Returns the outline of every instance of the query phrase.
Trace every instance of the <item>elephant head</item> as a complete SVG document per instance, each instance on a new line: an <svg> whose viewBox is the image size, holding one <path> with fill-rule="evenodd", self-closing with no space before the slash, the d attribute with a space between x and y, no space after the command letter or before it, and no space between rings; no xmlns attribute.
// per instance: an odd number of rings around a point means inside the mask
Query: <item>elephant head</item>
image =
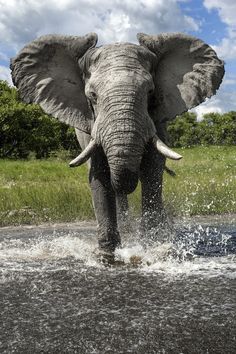
<svg viewBox="0 0 236 354"><path fill-rule="evenodd" d="M163 142L163 126L176 116L199 104L215 93L221 83L224 72L224 66L222 61L218 59L214 50L200 40L184 34L176 33L171 33L154 36L138 34L139 45L127 43L119 43L96 48L97 35L92 33L82 37L51 35L41 37L25 47L11 63L12 74L14 83L19 88L22 98L27 102L39 103L45 112L74 127L81 131L91 135L91 141L82 153L69 164L76 167L88 159L99 146L103 148L110 168L112 185L117 192L122 190L128 193L134 190L137 184L140 165L147 144L154 144L159 152L167 157L180 160L181 156L170 149Z"/></svg>

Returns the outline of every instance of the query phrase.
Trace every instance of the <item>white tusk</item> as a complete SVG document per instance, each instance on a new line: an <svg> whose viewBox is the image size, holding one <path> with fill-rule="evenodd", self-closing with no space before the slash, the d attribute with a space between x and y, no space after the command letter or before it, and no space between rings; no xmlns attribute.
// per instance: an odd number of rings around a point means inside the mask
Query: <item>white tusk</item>
<svg viewBox="0 0 236 354"><path fill-rule="evenodd" d="M172 150L166 145L165 145L157 135L156 134L153 138L153 142L156 148L160 153L166 157L171 159L174 160L179 160L183 157L181 155L177 153Z"/></svg>
<svg viewBox="0 0 236 354"><path fill-rule="evenodd" d="M71 167L74 167L79 166L88 160L97 147L97 145L94 140L91 140L85 149L73 160L69 163L70 168Z"/></svg>

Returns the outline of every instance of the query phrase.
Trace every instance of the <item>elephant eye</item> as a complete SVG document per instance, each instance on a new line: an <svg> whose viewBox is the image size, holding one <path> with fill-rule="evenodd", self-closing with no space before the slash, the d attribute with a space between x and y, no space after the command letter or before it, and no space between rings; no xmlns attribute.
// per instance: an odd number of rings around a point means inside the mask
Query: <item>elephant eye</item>
<svg viewBox="0 0 236 354"><path fill-rule="evenodd" d="M93 103L96 103L97 101L97 96L95 92L91 91L90 94L90 98Z"/></svg>
<svg viewBox="0 0 236 354"><path fill-rule="evenodd" d="M150 89L148 92L148 96L152 96L154 92L154 89Z"/></svg>

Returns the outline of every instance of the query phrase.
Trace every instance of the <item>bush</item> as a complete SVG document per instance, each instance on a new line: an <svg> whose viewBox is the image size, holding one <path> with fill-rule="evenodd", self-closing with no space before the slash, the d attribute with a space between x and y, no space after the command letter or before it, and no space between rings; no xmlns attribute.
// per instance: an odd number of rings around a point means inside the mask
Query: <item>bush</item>
<svg viewBox="0 0 236 354"><path fill-rule="evenodd" d="M36 158L42 158L49 157L52 152L63 149L71 150L73 154L75 149L78 153L79 146L73 129L59 122L55 119L45 114L39 106L34 104L26 104L20 101L17 90L8 86L6 82L0 81L0 133L1 137L0 146L0 157L26 158L33 153Z"/></svg>
<svg viewBox="0 0 236 354"><path fill-rule="evenodd" d="M173 122L169 124L168 128L169 138L169 142L170 146L177 147L189 147L194 145L198 145L198 137L196 133L198 124L197 122L196 115L193 113L189 113L187 112L182 115L177 117Z"/></svg>
<svg viewBox="0 0 236 354"><path fill-rule="evenodd" d="M224 114L212 113L206 114L201 121L197 121L197 116L193 113L187 112L182 115L177 117L174 121L170 123L168 127L169 141L170 146L175 147L190 147L200 145L236 145L236 112L232 111Z"/></svg>

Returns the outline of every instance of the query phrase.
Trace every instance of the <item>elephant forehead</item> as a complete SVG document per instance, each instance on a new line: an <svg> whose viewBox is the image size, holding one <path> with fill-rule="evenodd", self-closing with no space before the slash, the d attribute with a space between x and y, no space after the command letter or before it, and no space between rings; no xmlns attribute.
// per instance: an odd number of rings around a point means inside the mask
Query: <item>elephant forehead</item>
<svg viewBox="0 0 236 354"><path fill-rule="evenodd" d="M142 67L149 71L151 70L153 63L155 59L155 55L145 48L138 45L127 43L116 43L118 44L105 45L93 51L91 58L91 64L100 69L104 67L108 68L109 67L113 67L118 65L128 66L132 69L132 66L136 68L138 67Z"/></svg>
<svg viewBox="0 0 236 354"><path fill-rule="evenodd" d="M127 94L138 95L141 91L143 95L143 90L147 90L152 89L154 85L152 76L149 71L142 68L140 68L133 70L131 66L127 67L123 65L118 65L114 67L104 67L104 70L99 69L92 73L87 85L88 88L94 88L96 92L104 93L108 91L119 90L122 92L126 91Z"/></svg>

